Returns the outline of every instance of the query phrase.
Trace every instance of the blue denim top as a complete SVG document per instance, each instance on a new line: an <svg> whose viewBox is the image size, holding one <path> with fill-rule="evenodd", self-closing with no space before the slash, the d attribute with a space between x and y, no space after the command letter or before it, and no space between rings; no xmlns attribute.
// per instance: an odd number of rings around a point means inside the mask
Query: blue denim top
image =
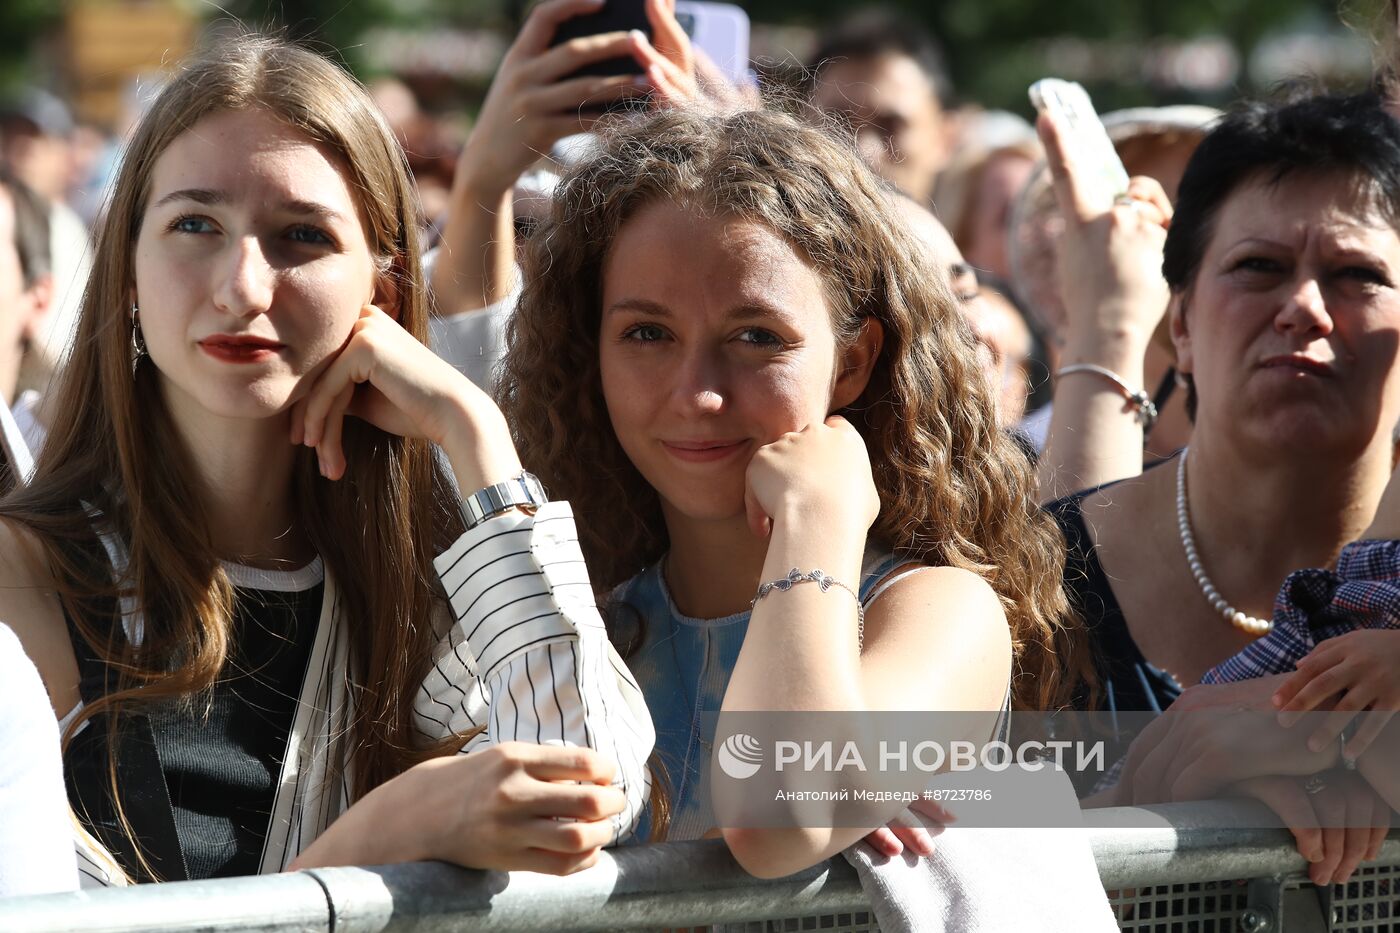
<svg viewBox="0 0 1400 933"><path fill-rule="evenodd" d="M667 589L659 561L615 589L611 604L615 607L624 604L638 614L642 628L642 646L626 660L642 689L656 732L654 763L661 772L652 776L667 789L672 815L667 840L699 839L717 825L710 803L708 768L717 716L748 627L750 609L718 619L698 619L681 614ZM866 550L858 592L864 605L877 584L901 562L894 555ZM649 841L651 819L648 813L636 832L635 841Z"/></svg>

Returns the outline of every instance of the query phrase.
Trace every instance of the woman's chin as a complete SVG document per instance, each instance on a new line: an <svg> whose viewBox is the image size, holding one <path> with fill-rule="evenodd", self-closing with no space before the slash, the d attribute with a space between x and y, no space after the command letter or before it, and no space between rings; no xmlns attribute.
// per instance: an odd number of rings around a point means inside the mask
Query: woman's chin
<svg viewBox="0 0 1400 933"><path fill-rule="evenodd" d="M690 522L710 524L740 522L747 518L742 497L701 496L691 495L663 498L664 509L668 517L680 518Z"/></svg>
<svg viewBox="0 0 1400 933"><path fill-rule="evenodd" d="M1390 430L1376 431L1364 426L1354 412L1342 413L1313 408L1295 408L1291 410L1279 410L1270 417L1258 420L1244 435L1257 447L1275 449L1281 457L1292 458L1305 449L1311 457L1325 457L1332 455L1351 461L1357 460L1373 444L1390 444Z"/></svg>
<svg viewBox="0 0 1400 933"><path fill-rule="evenodd" d="M268 419L284 416L292 407L293 401L291 394L285 387L263 386L253 386L245 393L231 394L211 401L209 408L210 414L220 417L249 420Z"/></svg>
<svg viewBox="0 0 1400 933"><path fill-rule="evenodd" d="M285 417L295 401L292 386L270 383L256 382L232 386L204 385L193 392L187 391L166 394L173 408L188 416L221 420L261 420Z"/></svg>

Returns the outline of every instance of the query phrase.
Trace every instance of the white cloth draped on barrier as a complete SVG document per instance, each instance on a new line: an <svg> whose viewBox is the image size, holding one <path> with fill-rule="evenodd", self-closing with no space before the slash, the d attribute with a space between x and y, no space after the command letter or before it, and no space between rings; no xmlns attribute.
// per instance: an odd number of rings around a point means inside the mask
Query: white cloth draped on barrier
<svg viewBox="0 0 1400 933"><path fill-rule="evenodd" d="M856 870L883 933L998 933L1009 930L1033 930L1044 933L1111 933L1119 928L1100 882L1088 831L1082 828L1037 829L968 828L952 826L936 837L934 855L922 859L911 855L889 858L862 841L842 853ZM1077 805L1070 781L1062 772L1045 772L1058 778L1055 788L1069 797L1060 803Z"/></svg>

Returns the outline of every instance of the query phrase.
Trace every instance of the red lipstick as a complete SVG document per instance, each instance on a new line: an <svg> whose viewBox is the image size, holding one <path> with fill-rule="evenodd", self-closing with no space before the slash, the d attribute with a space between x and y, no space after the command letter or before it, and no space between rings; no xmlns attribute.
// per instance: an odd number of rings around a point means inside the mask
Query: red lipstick
<svg viewBox="0 0 1400 933"><path fill-rule="evenodd" d="M238 363L256 363L275 356L283 345L275 341L249 335L229 335L219 334L205 338L198 342L201 349L210 356L223 362Z"/></svg>

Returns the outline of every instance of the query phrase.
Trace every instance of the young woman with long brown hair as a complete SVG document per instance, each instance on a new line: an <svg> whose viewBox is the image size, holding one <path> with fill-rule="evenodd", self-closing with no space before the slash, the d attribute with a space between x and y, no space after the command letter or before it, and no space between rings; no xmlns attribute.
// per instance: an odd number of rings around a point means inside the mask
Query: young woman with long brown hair
<svg viewBox="0 0 1400 933"><path fill-rule="evenodd" d="M180 879L316 865L438 858L476 867L568 872L629 831L645 793L651 728L633 681L612 656L577 549L568 505L548 502L521 467L498 408L423 345L428 310L415 237L418 213L403 155L363 89L325 58L276 41L247 37L221 43L174 76L133 135L100 236L73 357L56 392L53 421L32 482L0 501L0 616L18 632L66 726L69 796L76 814L128 876ZM102 875L100 847L89 846L85 874Z"/></svg>
<svg viewBox="0 0 1400 933"><path fill-rule="evenodd" d="M974 339L946 283L903 227L886 191L847 145L781 114L754 112L723 117L675 112L618 134L560 183L551 219L533 239L500 397L523 457L579 515L582 547L596 585L616 588L610 605L614 623L638 614L642 624L629 660L652 710L672 804L671 838L699 837L716 826L704 783L713 728L705 710L997 710L1009 696L1027 708L1060 704L1081 670L1059 581L1063 542L1035 503L1027 459L1001 431L976 358ZM860 839L867 830L749 831L725 828L722 833L745 868L763 875L782 874L816 862ZM759 589L760 584L787 578L793 567L806 579L818 568L835 583Z"/></svg>

